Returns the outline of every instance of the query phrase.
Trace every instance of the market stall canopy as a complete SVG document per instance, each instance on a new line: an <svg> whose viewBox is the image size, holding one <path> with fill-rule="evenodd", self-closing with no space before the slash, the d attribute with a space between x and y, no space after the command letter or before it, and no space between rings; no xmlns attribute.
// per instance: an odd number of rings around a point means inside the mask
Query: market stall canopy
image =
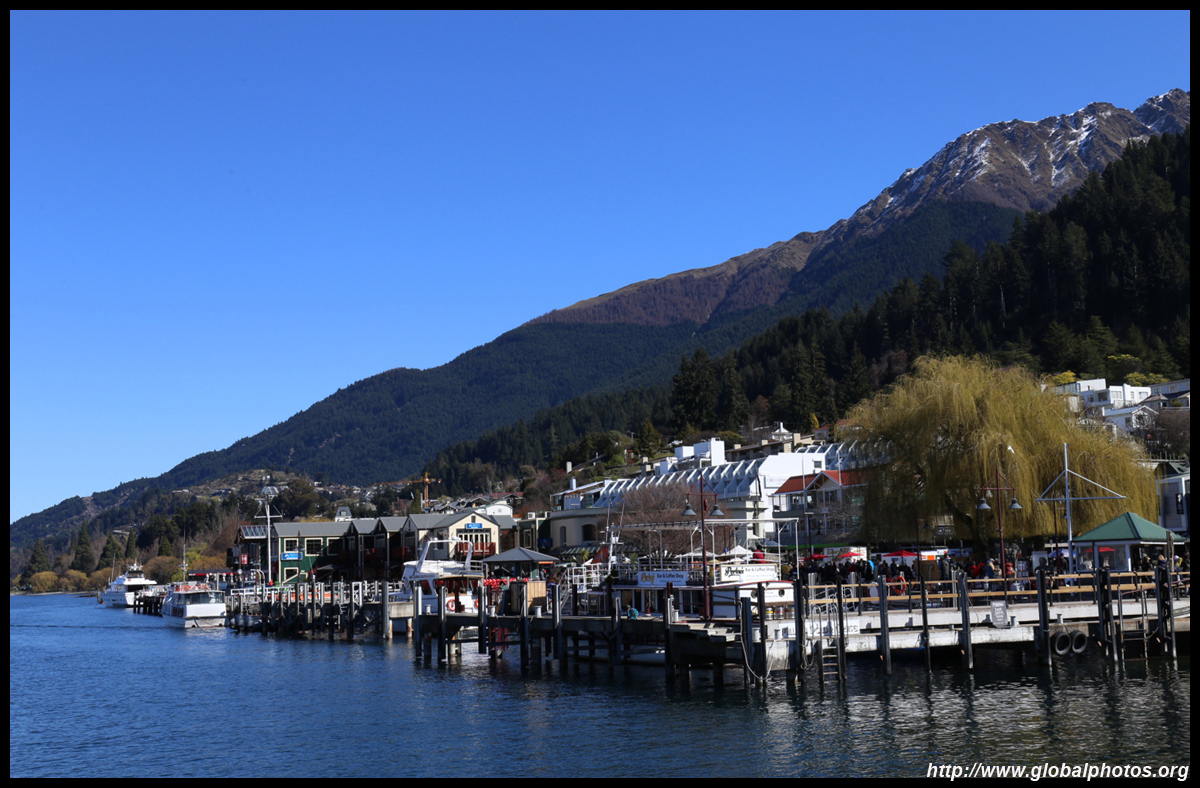
<svg viewBox="0 0 1200 788"><path fill-rule="evenodd" d="M541 564L545 563L554 564L559 562L555 557L521 547L517 547L483 560L483 563L488 565L501 564L536 563Z"/></svg>
<svg viewBox="0 0 1200 788"><path fill-rule="evenodd" d="M884 553L884 557L918 557L918 554L905 550L900 550L885 554Z"/></svg>
<svg viewBox="0 0 1200 788"><path fill-rule="evenodd" d="M1166 543L1168 539L1168 531L1160 526L1133 513L1127 512L1075 538L1075 542L1122 542L1145 543Z"/></svg>

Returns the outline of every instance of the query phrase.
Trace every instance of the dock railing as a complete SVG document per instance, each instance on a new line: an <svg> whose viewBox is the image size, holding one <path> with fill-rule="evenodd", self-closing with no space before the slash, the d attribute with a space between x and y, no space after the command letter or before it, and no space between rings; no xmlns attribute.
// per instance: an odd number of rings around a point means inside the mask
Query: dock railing
<svg viewBox="0 0 1200 788"><path fill-rule="evenodd" d="M966 580L968 604L972 606L987 606L993 601L1006 599L1009 604L1037 604L1037 582L1035 577L1021 576L1006 579L998 578L970 579ZM1049 605L1097 601L1096 574L1092 572L1052 576L1048 599ZM1157 599L1159 585L1154 572L1109 572L1109 591L1129 604ZM877 581L867 583L853 578L841 584L842 594L840 600L847 613L879 611L879 586ZM910 581L886 581L889 610L913 612L921 608L920 580ZM930 609L960 609L960 597L955 580L926 580L926 603ZM809 604L813 612L836 601L836 584L815 582L808 584ZM1170 586L1172 599L1190 598L1190 572L1172 572Z"/></svg>

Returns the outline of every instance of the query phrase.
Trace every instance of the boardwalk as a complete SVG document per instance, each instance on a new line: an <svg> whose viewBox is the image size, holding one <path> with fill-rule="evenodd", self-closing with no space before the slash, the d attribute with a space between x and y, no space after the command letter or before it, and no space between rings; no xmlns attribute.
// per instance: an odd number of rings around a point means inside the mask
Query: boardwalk
<svg viewBox="0 0 1200 788"><path fill-rule="evenodd" d="M678 612L681 602L691 611L702 588L687 585L659 595L665 610L630 617L627 602L635 588L610 582L585 594L563 587L560 599L537 584L514 584L503 602L455 613L444 592L437 600L396 601L396 586L379 583L313 584L229 594L229 624L242 631L290 633L335 640L367 636L390 638L397 627L414 640L418 659L448 661L469 645L495 659L516 659L524 667L536 662L583 660L660 665L670 679L697 669L711 671L716 682L723 682L726 669L741 670L751 682L779 670L802 680L811 673L820 681L845 679L848 655L875 653L884 672L891 672L892 653L906 651L923 655L928 666L936 650L960 654L964 667L973 668L976 649L991 648L1032 655L1044 665L1067 655L1093 652L1114 660L1175 652L1190 645L1190 574L1140 573L1093 573L1052 578L1045 575L1018 580L1006 591L998 580L921 581L913 584L776 582L717 586L711 590L712 619Z"/></svg>

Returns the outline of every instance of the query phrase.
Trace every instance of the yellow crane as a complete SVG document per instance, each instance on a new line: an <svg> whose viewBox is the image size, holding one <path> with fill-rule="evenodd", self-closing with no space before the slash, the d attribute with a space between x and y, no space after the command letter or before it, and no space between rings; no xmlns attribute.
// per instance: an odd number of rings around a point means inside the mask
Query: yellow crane
<svg viewBox="0 0 1200 788"><path fill-rule="evenodd" d="M442 480L430 477L428 472L424 472L422 478L411 480L403 480L381 483L381 485L404 484L424 484L424 494L422 504L423 507L429 504L429 486L433 483L441 483Z"/></svg>

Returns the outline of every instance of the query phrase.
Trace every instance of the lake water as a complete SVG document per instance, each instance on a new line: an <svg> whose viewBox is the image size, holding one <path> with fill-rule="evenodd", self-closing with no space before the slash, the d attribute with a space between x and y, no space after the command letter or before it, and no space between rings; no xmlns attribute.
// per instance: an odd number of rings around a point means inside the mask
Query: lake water
<svg viewBox="0 0 1200 788"><path fill-rule="evenodd" d="M1049 671L1032 663L1016 668L1008 655L978 656L974 673L947 664L926 675L922 662L899 660L892 677L882 675L876 659L850 660L847 685L788 687L782 676L762 690L743 689L738 672L729 670L726 687L715 687L698 671L689 685L667 685L661 668L570 665L568 675L521 669L511 658L493 668L468 645L461 662L439 667L416 664L409 643L311 641L166 627L159 618L99 607L94 600L64 596L10 596L10 777L433 776L643 777L648 776L925 776L930 765L1091 765L1186 766L1190 764L1190 659L1135 661L1116 667L1094 656L1064 659Z"/></svg>

